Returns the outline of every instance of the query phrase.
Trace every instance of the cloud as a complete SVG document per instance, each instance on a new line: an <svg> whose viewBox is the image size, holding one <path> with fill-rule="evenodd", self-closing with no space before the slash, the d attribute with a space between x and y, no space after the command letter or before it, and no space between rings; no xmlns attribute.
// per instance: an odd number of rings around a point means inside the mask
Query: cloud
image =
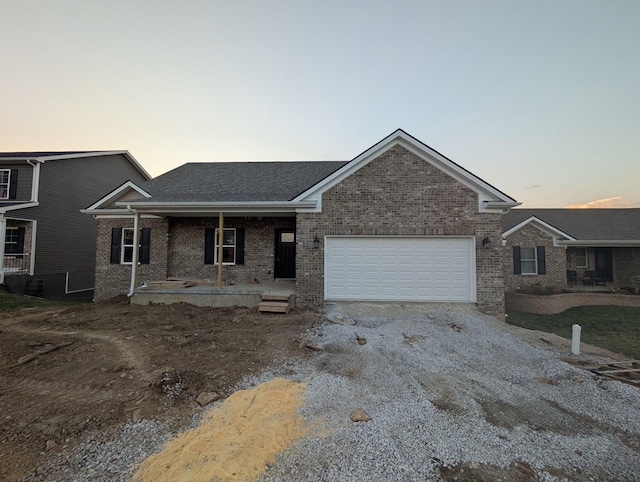
<svg viewBox="0 0 640 482"><path fill-rule="evenodd" d="M574 204L566 206L566 208L577 209L606 208L635 208L640 207L640 201L632 202L626 200L621 197L623 196L615 196L613 197L605 198L593 201L588 202L583 204Z"/></svg>
<svg viewBox="0 0 640 482"><path fill-rule="evenodd" d="M534 185L533 185L526 187L522 188L525 190L538 189L542 187L542 185L538 184Z"/></svg>

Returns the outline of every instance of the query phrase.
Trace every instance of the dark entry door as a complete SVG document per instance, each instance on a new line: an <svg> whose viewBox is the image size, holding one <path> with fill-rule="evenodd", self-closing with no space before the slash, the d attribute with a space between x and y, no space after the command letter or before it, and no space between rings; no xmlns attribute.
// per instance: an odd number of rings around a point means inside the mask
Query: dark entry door
<svg viewBox="0 0 640 482"><path fill-rule="evenodd" d="M597 276L607 283L613 281L612 274L612 248L594 248L595 260L595 269Z"/></svg>
<svg viewBox="0 0 640 482"><path fill-rule="evenodd" d="M291 279L296 277L295 252L296 254L295 230L289 229L276 229L275 256L275 266L274 268L275 278L287 278Z"/></svg>

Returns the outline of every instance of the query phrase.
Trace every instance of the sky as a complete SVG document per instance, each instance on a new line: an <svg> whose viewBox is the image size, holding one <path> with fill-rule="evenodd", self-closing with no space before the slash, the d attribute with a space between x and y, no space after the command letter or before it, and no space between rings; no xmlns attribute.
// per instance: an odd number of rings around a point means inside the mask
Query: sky
<svg viewBox="0 0 640 482"><path fill-rule="evenodd" d="M528 207L640 207L640 0L415 0L269 0L200 1L130 0L0 0L0 151L129 150L153 177L187 162L262 160L350 160L399 127Z"/></svg>

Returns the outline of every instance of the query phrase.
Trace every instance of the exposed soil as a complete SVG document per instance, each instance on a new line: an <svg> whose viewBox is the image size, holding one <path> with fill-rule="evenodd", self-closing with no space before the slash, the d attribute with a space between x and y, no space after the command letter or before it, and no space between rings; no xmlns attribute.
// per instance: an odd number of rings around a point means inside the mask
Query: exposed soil
<svg viewBox="0 0 640 482"><path fill-rule="evenodd" d="M82 437L93 431L103 431L143 418L169 420L176 426L186 424L197 406L196 399L202 392L214 392L224 398L244 376L259 372L284 358L306 356L312 352L299 341L300 334L314 323L316 314L295 309L286 315L258 313L256 309L234 308L205 308L182 304L163 306L136 306L121 298L106 302L62 308L26 309L0 314L0 470L0 480L13 481L30 472L38 461L59 451L72 449Z"/></svg>

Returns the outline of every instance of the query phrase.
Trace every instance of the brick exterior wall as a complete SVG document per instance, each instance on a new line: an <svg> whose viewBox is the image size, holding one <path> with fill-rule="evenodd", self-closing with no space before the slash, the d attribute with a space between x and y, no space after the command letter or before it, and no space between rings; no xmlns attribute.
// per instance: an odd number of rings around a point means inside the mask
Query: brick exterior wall
<svg viewBox="0 0 640 482"><path fill-rule="evenodd" d="M640 248L613 248L612 254L613 260L613 276L615 288L640 288Z"/></svg>
<svg viewBox="0 0 640 482"><path fill-rule="evenodd" d="M225 228L245 228L245 245L244 249L245 257L243 265L223 265L223 282L228 283L235 283L246 282L250 278L254 278L261 282L274 281L275 230L280 228L287 229L295 229L296 223L295 218L266 217L261 219L255 218L225 217L224 222ZM217 265L204 264L205 246L205 228L218 228L218 217L214 218L184 218L172 219L170 223L169 262L169 276L182 277L189 277L199 279L217 279Z"/></svg>
<svg viewBox="0 0 640 482"><path fill-rule="evenodd" d="M98 229L96 257L95 291L94 296L95 300L102 300L115 296L128 293L131 279L131 265L110 264L111 228L132 228L134 223L132 218L113 219L109 218L101 218L98 223ZM167 241L168 223L166 219L153 218L149 219L142 218L140 222L140 228L151 228L150 264L140 264L138 270L138 277L139 283L149 280L159 280L166 279L167 273L167 261L168 245Z"/></svg>
<svg viewBox="0 0 640 482"><path fill-rule="evenodd" d="M395 146L323 194L321 213L298 213L297 218L297 306L321 307L324 302L324 248L322 240L325 235L415 235L441 236L457 235L476 236L477 306L485 313L500 317L504 315L504 279L500 244L501 232L501 215L494 213L479 213L477 194L401 146ZM486 235L494 242L492 249L482 249L481 242ZM320 249L313 249L313 240L316 235L321 239Z"/></svg>
<svg viewBox="0 0 640 482"><path fill-rule="evenodd" d="M566 278L567 262L566 247L553 247L553 237L529 224L507 237L506 244L503 248L505 287L507 292L516 292L537 285L542 289L557 290L565 288L567 283ZM514 274L513 255L513 246L530 247L545 246L546 274Z"/></svg>

